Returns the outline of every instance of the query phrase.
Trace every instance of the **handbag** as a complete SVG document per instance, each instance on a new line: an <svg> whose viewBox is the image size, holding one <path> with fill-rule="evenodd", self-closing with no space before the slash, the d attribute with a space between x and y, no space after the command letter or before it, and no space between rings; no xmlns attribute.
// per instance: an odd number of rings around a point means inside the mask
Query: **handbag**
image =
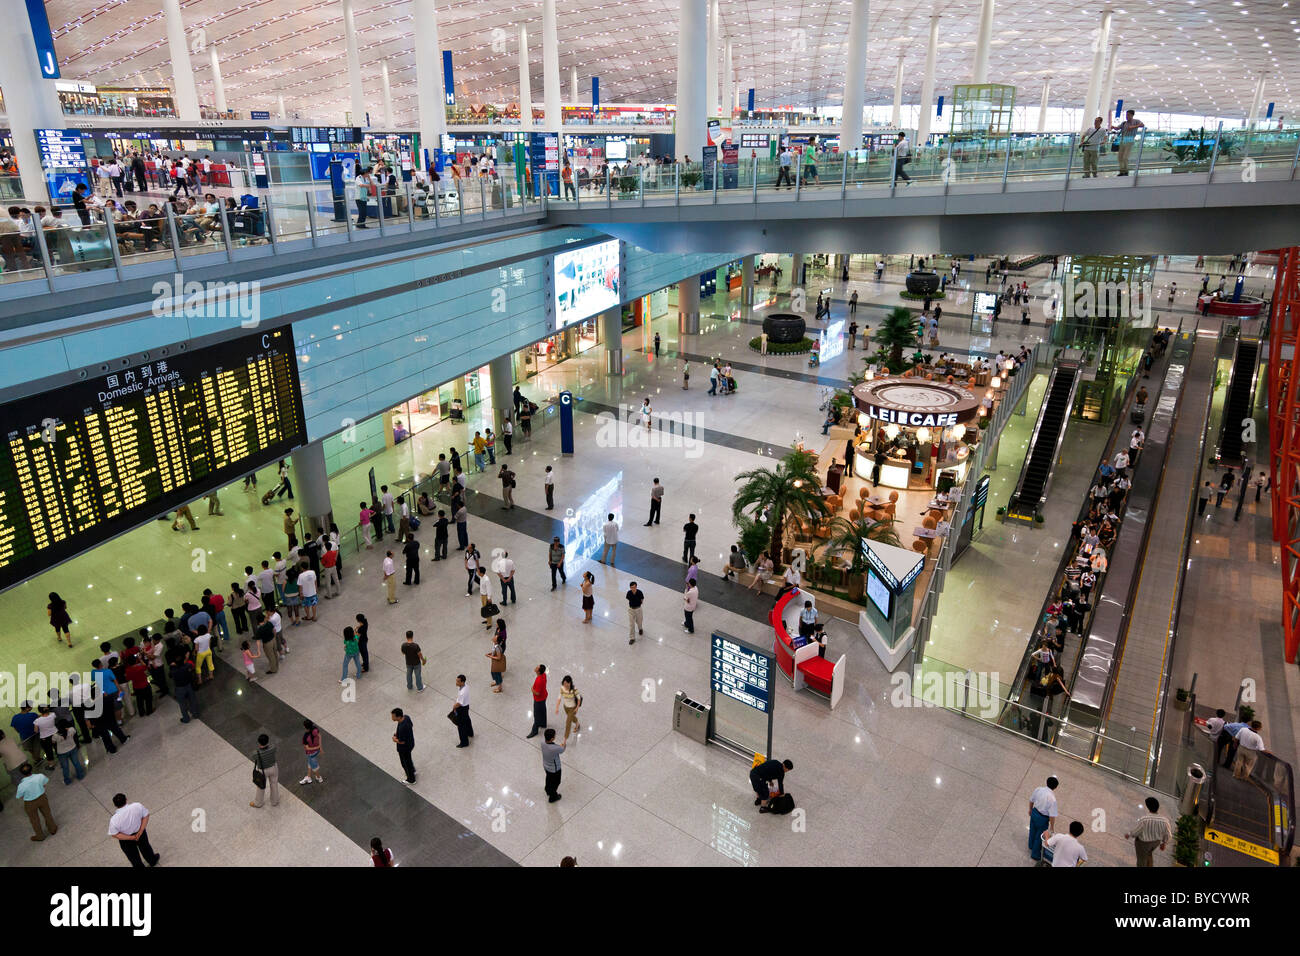
<svg viewBox="0 0 1300 956"><path fill-rule="evenodd" d="M261 764L261 758L260 753L255 755L255 765L252 777L254 785L259 789L265 789L267 784L266 776Z"/></svg>
<svg viewBox="0 0 1300 956"><path fill-rule="evenodd" d="M505 673L507 669L507 663L505 654L504 653L498 658L491 659L490 670L491 673Z"/></svg>
<svg viewBox="0 0 1300 956"><path fill-rule="evenodd" d="M481 617L485 619L500 614L500 608L494 603L489 601L489 603L481 607Z"/></svg>

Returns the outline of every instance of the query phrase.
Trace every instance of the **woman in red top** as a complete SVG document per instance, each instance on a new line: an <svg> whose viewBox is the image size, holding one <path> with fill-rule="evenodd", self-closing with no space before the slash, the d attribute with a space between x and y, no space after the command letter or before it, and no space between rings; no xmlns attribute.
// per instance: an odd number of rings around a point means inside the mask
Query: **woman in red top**
<svg viewBox="0 0 1300 956"><path fill-rule="evenodd" d="M372 851L371 855L374 866L379 867L393 867L393 856L391 850L384 848L379 837L374 837L371 842L371 847Z"/></svg>

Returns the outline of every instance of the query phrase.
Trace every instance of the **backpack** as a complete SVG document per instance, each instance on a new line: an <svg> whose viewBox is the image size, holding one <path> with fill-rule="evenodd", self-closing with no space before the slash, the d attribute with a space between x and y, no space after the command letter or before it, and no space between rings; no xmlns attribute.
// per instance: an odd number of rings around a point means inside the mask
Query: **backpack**
<svg viewBox="0 0 1300 956"><path fill-rule="evenodd" d="M782 794L771 798L768 804L768 811L775 814L784 815L791 813L795 808L795 803L792 796L788 794Z"/></svg>

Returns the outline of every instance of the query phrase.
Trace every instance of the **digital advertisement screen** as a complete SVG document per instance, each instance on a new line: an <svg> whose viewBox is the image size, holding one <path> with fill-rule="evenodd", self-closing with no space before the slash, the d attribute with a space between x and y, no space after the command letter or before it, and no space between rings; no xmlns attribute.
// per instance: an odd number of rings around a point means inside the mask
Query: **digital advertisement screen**
<svg viewBox="0 0 1300 956"><path fill-rule="evenodd" d="M611 240L556 254L554 261L554 274L556 330L620 305L619 240Z"/></svg>
<svg viewBox="0 0 1300 956"><path fill-rule="evenodd" d="M873 572L869 569L866 574L866 588L868 596L884 618L888 620L890 613L890 602L891 596L888 586Z"/></svg>
<svg viewBox="0 0 1300 956"><path fill-rule="evenodd" d="M0 407L5 439L0 455L0 591L12 585L283 456L307 440L291 327L286 326L242 336L221 344L129 366L63 388L20 399Z"/></svg>
<svg viewBox="0 0 1300 956"><path fill-rule="evenodd" d="M995 293L983 292L976 292L974 296L974 312L979 313L992 314L998 297Z"/></svg>
<svg viewBox="0 0 1300 956"><path fill-rule="evenodd" d="M626 140L611 140L606 141L605 154L606 160L613 161L625 161L628 157L628 146Z"/></svg>

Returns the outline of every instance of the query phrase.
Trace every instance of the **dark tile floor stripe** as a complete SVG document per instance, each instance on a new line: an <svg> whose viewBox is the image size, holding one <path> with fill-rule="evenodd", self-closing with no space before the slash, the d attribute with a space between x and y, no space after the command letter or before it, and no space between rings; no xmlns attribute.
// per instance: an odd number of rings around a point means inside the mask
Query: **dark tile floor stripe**
<svg viewBox="0 0 1300 956"><path fill-rule="evenodd" d="M548 542L557 534L563 539L564 532L562 519L517 506L508 512L502 508L500 499L480 492L467 495L467 508L472 516L481 517L542 542ZM697 579L701 602L720 606L764 625L768 625L768 614L773 604L771 596L760 595L747 589L744 583L732 582L702 569L706 556L700 554L701 568ZM686 567L685 563L621 542L617 550L615 566L628 580L648 581L673 591L684 591ZM625 507L625 522L638 522L643 513L631 507ZM676 519L685 523L685 514L670 516L665 522L671 526ZM644 504L647 517L649 496L647 490ZM470 539L475 540L474 527L470 523ZM697 634L704 633L704 625L698 625ZM572 587L577 587L579 582L575 575ZM485 546L476 541L482 553ZM621 606L617 600L612 603L617 607ZM747 584L749 571L743 579Z"/></svg>
<svg viewBox="0 0 1300 956"><path fill-rule="evenodd" d="M379 835L387 845L399 847L402 866L515 866L514 861L375 764L324 731L327 738L323 767L324 785L298 786L296 782L306 770L300 745L304 716L259 684L248 685L237 668L235 651L228 651L216 671L216 682L199 691L202 721L241 753L252 755L258 734L265 732L277 743L281 784L368 853L371 838ZM416 771L437 772L429 742L434 727L416 726ZM374 729L385 740L391 737L391 723ZM399 766L395 748L390 747L393 767ZM250 755L248 789L252 791Z"/></svg>
<svg viewBox="0 0 1300 956"><path fill-rule="evenodd" d="M667 418L659 418L654 425L655 430L672 435L680 433L687 438L768 457L781 458L793 450L787 446L766 444L758 440L711 429L692 426L688 428ZM618 407L580 396L575 396L575 410L595 415L609 413L617 418L621 412ZM641 427L635 411L639 406L639 401L636 406L628 405L631 415L628 419L629 426ZM732 367L740 367L734 363Z"/></svg>

